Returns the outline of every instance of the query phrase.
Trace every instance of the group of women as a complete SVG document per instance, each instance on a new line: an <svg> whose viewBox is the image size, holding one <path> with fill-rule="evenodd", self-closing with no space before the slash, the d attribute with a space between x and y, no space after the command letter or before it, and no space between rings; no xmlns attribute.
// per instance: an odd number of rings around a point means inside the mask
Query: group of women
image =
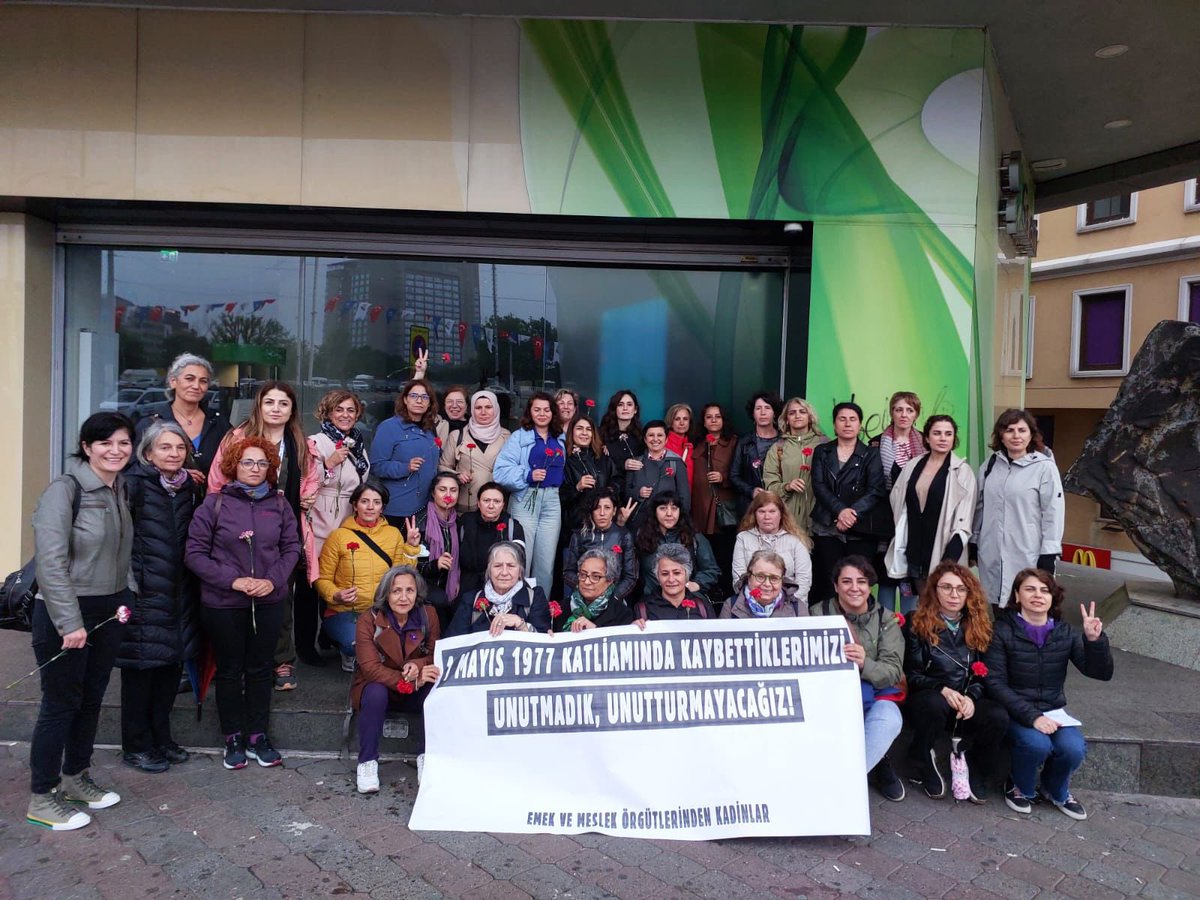
<svg viewBox="0 0 1200 900"><path fill-rule="evenodd" d="M369 442L360 427L363 404L350 390L332 390L317 404L315 433L305 436L295 391L284 381L265 381L246 420L234 428L202 404L214 372L206 360L184 354L168 370L169 401L135 428L119 414L96 414L84 424L74 470L48 487L35 518L39 566L51 575L34 641L40 661L81 643L84 626L123 601L134 607L133 619L68 659L87 656L88 686L82 705L46 671L34 751L32 821L79 828L79 813L63 803L94 787L85 773L99 700L113 662L122 668L123 759L132 767L155 773L188 758L169 735L169 713L184 665L208 636L226 769L282 762L267 733L272 691L296 688L295 661L323 665L319 642L339 651L359 717L359 789L378 790L378 739L388 709L417 710L437 676L432 650L440 636L487 630L570 631L663 619L805 616L812 606L846 616L863 634L859 646L891 655L885 664L856 659L873 691L867 721L890 729L903 652L895 654L895 606L841 584L847 558L866 583L874 577L870 559L884 560L894 591L935 602L945 566L974 581L962 564L977 551L986 597L1001 609L1011 602L1000 588L1027 567L1051 573L1062 526L1062 484L1030 414L1010 409L996 422L992 455L976 476L954 451L958 429L950 416L931 416L917 433L918 397L905 392L892 398L892 424L871 447L861 440L862 409L844 402L833 408L834 438L826 440L812 404L759 391L746 405L754 430L737 438L719 404L705 404L696 423L686 403L643 425L636 394L618 390L596 424L573 390L533 393L514 432L504 429L497 395L453 386L438 396L421 365ZM961 718L979 685L961 684L947 704ZM947 618L938 607L922 638L936 648ZM85 571L78 563L90 541L105 564ZM978 643L982 627L963 629L965 644ZM72 519L72 477L83 506ZM97 520L100 498L114 510ZM1013 771L1021 797L1030 785Z"/></svg>

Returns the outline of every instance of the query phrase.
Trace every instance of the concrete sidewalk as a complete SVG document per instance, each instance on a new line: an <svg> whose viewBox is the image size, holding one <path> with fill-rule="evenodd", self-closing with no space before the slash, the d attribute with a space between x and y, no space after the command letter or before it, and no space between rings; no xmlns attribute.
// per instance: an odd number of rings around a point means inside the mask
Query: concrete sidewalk
<svg viewBox="0 0 1200 900"><path fill-rule="evenodd" d="M660 898L1005 897L1069 896L1090 900L1133 895L1164 898L1200 897L1200 801L1080 792L1091 818L1081 823L1040 805L1030 817L1019 817L995 799L982 807L929 800L920 794L892 804L872 794L872 834L867 838L737 839L712 842L646 841L605 837L411 832L406 826L415 795L415 770L400 761L381 765L382 793L364 797L354 793L352 761L288 759L284 768L226 772L215 757L201 756L162 775L145 775L121 766L115 751L97 751L93 772L99 782L120 791L125 799L81 831L57 834L25 824L28 747L18 744L0 749L0 898L303 898L332 896L386 898ZM481 779L480 800L486 801L486 781Z"/></svg>

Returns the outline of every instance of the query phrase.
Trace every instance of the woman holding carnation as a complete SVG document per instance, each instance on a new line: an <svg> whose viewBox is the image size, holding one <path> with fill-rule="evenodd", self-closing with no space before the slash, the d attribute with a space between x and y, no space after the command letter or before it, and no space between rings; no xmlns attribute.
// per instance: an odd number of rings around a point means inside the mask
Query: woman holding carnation
<svg viewBox="0 0 1200 900"><path fill-rule="evenodd" d="M449 434L441 449L441 469L457 474L460 486L457 508L460 514L476 509L480 488L492 481L495 462L504 444L510 436L510 432L501 425L499 402L494 392L481 389L471 396L471 416L464 429Z"/></svg>
<svg viewBox="0 0 1200 900"><path fill-rule="evenodd" d="M767 453L763 467L763 483L765 488L782 498L795 524L803 536L807 546L811 547L811 540L808 536L814 499L810 484L813 451L828 439L819 428L819 418L813 406L802 398L794 397L787 401L777 423L782 436Z"/></svg>
<svg viewBox="0 0 1200 900"><path fill-rule="evenodd" d="M474 511L459 515L459 555L458 560L460 576L459 597L474 597L482 588L485 578L488 553L493 545L501 541L509 540L524 543L524 534L521 524L506 512L507 495L503 488L495 482L488 482L479 488L477 496L477 507Z"/></svg>
<svg viewBox="0 0 1200 900"><path fill-rule="evenodd" d="M962 738L969 776L971 802L985 803L987 778L994 772L996 752L1008 728L1008 715L1003 706L984 696L984 678L988 669L982 661L993 636L988 604L977 579L966 567L954 562L940 562L929 575L906 633L905 671L910 693L903 709L915 736L909 748L910 781L922 785L927 796L936 799L945 795L946 780L938 764L934 741L947 730Z"/></svg>
<svg viewBox="0 0 1200 900"><path fill-rule="evenodd" d="M617 595L615 588L622 571L621 564L616 554L603 549L588 549L580 558L576 572L576 580L578 587L571 592L565 608L556 619L556 630L577 632L592 628L625 625L633 622L634 616L624 599Z"/></svg>
<svg viewBox="0 0 1200 900"><path fill-rule="evenodd" d="M588 550L604 550L616 556L621 565L621 571L615 583L614 593L622 599L630 602L638 580L639 566L634 540L628 529L616 522L616 497L611 489L595 492L590 502L586 522L573 533L564 554L563 573L568 590L575 590L578 586L577 575L579 562Z"/></svg>
<svg viewBox="0 0 1200 900"><path fill-rule="evenodd" d="M483 587L474 597L464 597L447 632L447 637L486 631L497 637L507 629L534 632L548 632L551 626L551 609L541 588L530 585L524 576L525 557L522 547L515 542L503 541L493 545L488 555L487 577Z"/></svg>
<svg viewBox="0 0 1200 900"><path fill-rule="evenodd" d="M752 618L799 617L809 615L806 596L799 595L794 584L786 579L786 562L782 556L772 550L757 550L750 556L745 576L738 580L734 594L725 604L720 613L720 618Z"/></svg>
<svg viewBox="0 0 1200 900"><path fill-rule="evenodd" d="M618 473L624 474L635 470L636 458L644 452L643 433L640 418L640 404L635 394L629 390L620 390L612 395L599 425L600 438Z"/></svg>
<svg viewBox="0 0 1200 900"><path fill-rule="evenodd" d="M697 619L706 620L715 618L710 601L700 593L690 589L693 565L692 552L681 544L661 544L654 556L652 566L658 586L656 592L637 602L634 607L635 623L644 629L646 622L660 620L673 621Z"/></svg>

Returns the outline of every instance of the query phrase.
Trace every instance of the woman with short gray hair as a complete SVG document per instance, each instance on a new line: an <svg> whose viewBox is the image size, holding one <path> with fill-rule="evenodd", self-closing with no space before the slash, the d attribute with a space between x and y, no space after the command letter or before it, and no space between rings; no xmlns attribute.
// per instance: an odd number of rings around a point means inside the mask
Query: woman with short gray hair
<svg viewBox="0 0 1200 900"><path fill-rule="evenodd" d="M636 624L644 628L646 621L667 620L713 619L714 614L708 599L698 592L689 592L688 585L692 572L692 556L687 548L678 543L665 543L660 546L654 558L653 567L659 583L657 591L635 605Z"/></svg>
<svg viewBox="0 0 1200 900"><path fill-rule="evenodd" d="M615 554L605 549L591 549L584 552L580 558L577 571L577 587L568 597L568 607L559 617L556 630L577 632L592 628L625 625L633 621L634 615L622 598L616 594L616 586L622 573L622 565Z"/></svg>
<svg viewBox="0 0 1200 900"><path fill-rule="evenodd" d="M489 549L484 587L473 596L462 596L446 636L488 631L495 637L507 629L545 633L551 630L551 610L541 587L532 587L525 579L525 551L521 544L511 541L500 541Z"/></svg>
<svg viewBox="0 0 1200 900"><path fill-rule="evenodd" d="M412 565L391 567L380 580L371 609L360 614L356 626L355 652L358 663L351 686L351 704L358 713L358 741L357 790L361 793L378 792L380 784L378 774L379 742L388 711L419 714L429 691L441 673L433 664L435 645L440 636L439 616L426 602L428 589L423 578ZM423 737L417 763L418 781L423 768Z"/></svg>
<svg viewBox="0 0 1200 900"><path fill-rule="evenodd" d="M131 571L138 588L115 665L121 670L121 720L123 763L148 774L166 771L170 765L186 762L190 755L171 738L170 713L175 700L183 665L198 654L201 641L196 580L184 564L186 541L194 512L202 498L202 490L188 474L191 443L184 429L174 421L154 420L143 431L134 463L125 474L134 531Z"/></svg>
<svg viewBox="0 0 1200 900"><path fill-rule="evenodd" d="M206 401L210 388L215 382L215 370L210 362L196 354L184 353L176 357L168 368L166 378L166 392L168 400L151 408L147 415L138 422L135 442L140 441L146 428L154 421L178 423L191 447L192 462L188 468L196 483L204 482L217 450L230 427L227 418L217 409L208 407Z"/></svg>

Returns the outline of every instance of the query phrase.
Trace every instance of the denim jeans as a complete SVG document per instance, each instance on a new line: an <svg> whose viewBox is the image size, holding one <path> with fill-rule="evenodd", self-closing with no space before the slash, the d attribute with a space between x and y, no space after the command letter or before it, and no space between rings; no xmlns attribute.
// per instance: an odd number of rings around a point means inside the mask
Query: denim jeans
<svg viewBox="0 0 1200 900"><path fill-rule="evenodd" d="M1060 727L1053 734L1047 735L1033 729L1010 721L1008 733L1013 744L1011 766L1012 780L1025 797L1035 796L1040 768L1042 789L1054 802L1063 803L1070 794L1069 785L1070 776L1079 768L1086 754L1086 742L1078 726Z"/></svg>
<svg viewBox="0 0 1200 900"><path fill-rule="evenodd" d="M885 700L876 700L864 716L864 730L867 772L873 769L886 754L901 730L903 722L902 715L897 703Z"/></svg>
<svg viewBox="0 0 1200 900"><path fill-rule="evenodd" d="M527 508L529 493L519 497L514 495L509 505L509 513L521 525L524 532L526 561L525 574L547 593L551 590L561 524L560 500L558 489L540 489L532 492L534 500L531 508Z"/></svg>
<svg viewBox="0 0 1200 900"><path fill-rule="evenodd" d="M338 646L339 651L344 655L353 656L355 652L356 624L358 613L351 611L344 611L324 618L322 622L322 628L329 639Z"/></svg>
<svg viewBox="0 0 1200 900"><path fill-rule="evenodd" d="M84 647L70 650L52 662L48 662L62 650L62 641L42 601L35 599L32 622L32 644L37 664L46 666L40 672L42 698L30 746L31 789L33 793L48 793L59 784L60 774L77 775L90 766L102 702L125 629L117 621L105 621L114 615L119 605L133 606L131 592L123 591L112 595L78 597L79 609L89 634Z"/></svg>

